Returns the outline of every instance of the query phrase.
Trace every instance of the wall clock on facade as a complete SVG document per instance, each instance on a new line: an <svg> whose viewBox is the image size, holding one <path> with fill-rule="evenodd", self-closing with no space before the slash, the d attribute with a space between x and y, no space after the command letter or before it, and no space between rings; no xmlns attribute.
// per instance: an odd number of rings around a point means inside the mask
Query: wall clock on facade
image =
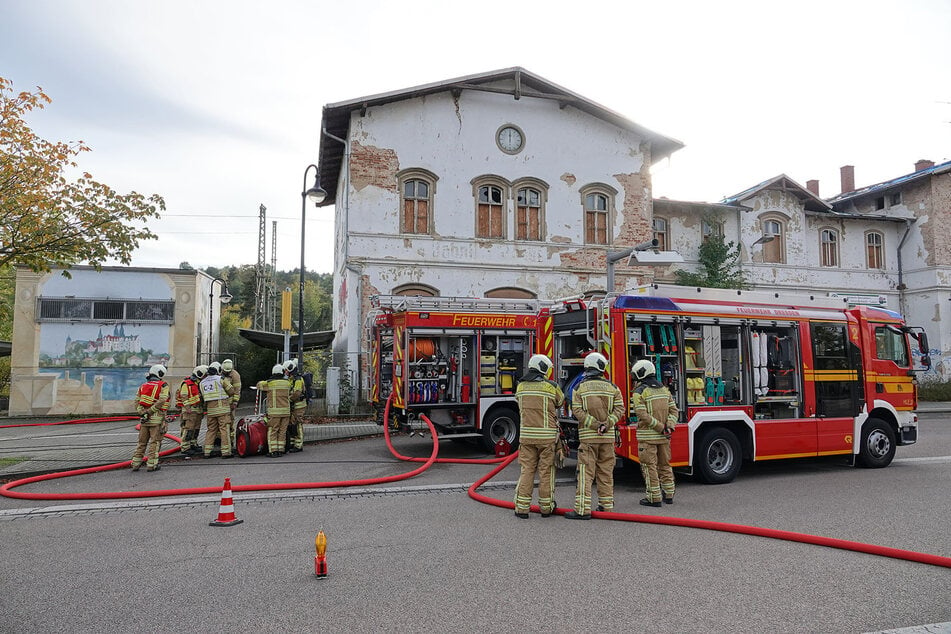
<svg viewBox="0 0 951 634"><path fill-rule="evenodd" d="M498 130L497 135L497 144L502 151L511 154L515 154L521 151L524 145L524 135L520 129L512 125L505 125Z"/></svg>

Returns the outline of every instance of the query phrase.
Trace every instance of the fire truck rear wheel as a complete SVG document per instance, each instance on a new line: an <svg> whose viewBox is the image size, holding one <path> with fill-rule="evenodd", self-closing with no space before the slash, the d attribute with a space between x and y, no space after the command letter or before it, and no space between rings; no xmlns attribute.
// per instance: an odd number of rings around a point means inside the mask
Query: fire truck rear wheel
<svg viewBox="0 0 951 634"><path fill-rule="evenodd" d="M500 407L490 412L486 417L483 423L483 436L482 440L483 448L490 452L494 452L496 443L504 437L509 443L513 452L517 447L519 424L519 419L515 410L505 407Z"/></svg>
<svg viewBox="0 0 951 634"><path fill-rule="evenodd" d="M708 484L722 484L731 482L736 476L742 464L742 455L739 441L732 431L723 427L713 427L702 434L696 450L695 459L696 471L701 481Z"/></svg>
<svg viewBox="0 0 951 634"><path fill-rule="evenodd" d="M888 466L893 460L896 450L895 434L891 426L879 418L870 418L863 424L861 443L858 459L859 465L866 468L882 468Z"/></svg>

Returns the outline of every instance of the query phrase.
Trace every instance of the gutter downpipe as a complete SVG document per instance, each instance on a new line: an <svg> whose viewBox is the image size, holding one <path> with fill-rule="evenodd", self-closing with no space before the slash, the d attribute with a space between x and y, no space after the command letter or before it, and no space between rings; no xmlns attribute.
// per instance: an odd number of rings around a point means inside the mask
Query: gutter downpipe
<svg viewBox="0 0 951 634"><path fill-rule="evenodd" d="M905 296L906 285L904 283L904 278L902 252L902 248L911 230L912 226L918 219L909 219L904 219L906 228L897 248L898 280L897 290L899 291L899 311L903 316L906 315L905 306L906 299Z"/></svg>
<svg viewBox="0 0 951 634"><path fill-rule="evenodd" d="M343 145L344 151L342 159L343 187L343 208L342 212L343 226L342 263L340 267L341 277L347 274L349 259L349 191L350 171L349 167L350 151L350 145L348 141L332 134L323 125L320 132L327 137ZM355 371L357 376L356 386L361 385L361 373L358 363ZM348 339L347 348L344 352L344 361L348 361L350 343ZM358 297L362 295L362 291L358 287ZM332 361L333 365L337 366L342 365Z"/></svg>

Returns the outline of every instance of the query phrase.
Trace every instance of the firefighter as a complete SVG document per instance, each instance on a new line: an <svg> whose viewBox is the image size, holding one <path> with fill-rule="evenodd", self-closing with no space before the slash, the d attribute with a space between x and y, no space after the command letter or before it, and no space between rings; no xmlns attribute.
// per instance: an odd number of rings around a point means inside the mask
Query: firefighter
<svg viewBox="0 0 951 634"><path fill-rule="evenodd" d="M240 375L234 368L234 361L231 359L224 359L220 365L220 373L223 378L227 378L231 383L234 389L234 393L230 402L232 420L231 431L231 441L233 447L235 443L236 428L235 421L235 414L240 398L242 384Z"/></svg>
<svg viewBox="0 0 951 634"><path fill-rule="evenodd" d="M679 412L671 393L657 378L654 364L647 360L638 360L631 369L636 385L631 397L632 422L636 422L639 460L646 489L646 497L638 501L643 506L661 507L663 502L673 504L675 483L670 461L670 437L677 423Z"/></svg>
<svg viewBox="0 0 951 634"><path fill-rule="evenodd" d="M215 448L216 441L220 441L220 454L223 459L232 458L231 433L230 429L232 424L230 403L233 395L234 389L230 381L219 374L220 364L214 362L208 366L207 375L201 380L200 385L207 418L207 428L204 440L203 454L204 458L210 458L216 455Z"/></svg>
<svg viewBox="0 0 951 634"><path fill-rule="evenodd" d="M145 382L139 388L136 399L136 411L140 418L140 425L137 444L131 462L132 471L139 471L148 446L147 471L152 472L160 469L158 462L162 439L167 427L165 417L170 401L170 390L168 384L163 380L167 371L164 365L156 364L149 369Z"/></svg>
<svg viewBox="0 0 951 634"><path fill-rule="evenodd" d="M291 416L287 440L288 444L287 451L292 452L299 452L303 450L304 440L304 433L303 420L307 405L306 394L306 385L302 375L298 371L298 360L290 359L283 364L285 374L292 386L290 395L291 407Z"/></svg>
<svg viewBox="0 0 951 634"><path fill-rule="evenodd" d="M613 471L615 460L615 427L625 412L623 397L618 387L603 375L608 367L608 360L600 353L592 352L585 357L583 379L572 391L571 408L572 414L578 421L578 432L580 443L578 451L577 484L574 510L564 514L567 519L591 519L591 482L596 481L598 492L598 511L609 511L613 509Z"/></svg>
<svg viewBox="0 0 951 634"><path fill-rule="evenodd" d="M556 412L564 404L564 395L559 386L547 378L554 365L546 355L536 354L529 359L528 370L517 385L516 398L519 406L520 428L519 464L521 469L515 497L515 516L521 519L528 519L536 471L539 478L539 508L542 517L550 517L556 505L553 496L555 477L554 459L555 449L560 433Z"/></svg>
<svg viewBox="0 0 951 634"><path fill-rule="evenodd" d="M207 374L207 366L199 365L194 368L191 375L182 381L176 394L177 406L180 410L181 432L181 439L180 450L182 455L189 456L200 454L201 450L198 442L203 414L203 401L199 383Z"/></svg>
<svg viewBox="0 0 951 634"><path fill-rule="evenodd" d="M258 382L257 389L267 394L267 413L268 441L269 457L279 457L286 453L286 435L291 413L290 402L291 383L284 375L284 367L280 364L275 364L272 369L271 378Z"/></svg>

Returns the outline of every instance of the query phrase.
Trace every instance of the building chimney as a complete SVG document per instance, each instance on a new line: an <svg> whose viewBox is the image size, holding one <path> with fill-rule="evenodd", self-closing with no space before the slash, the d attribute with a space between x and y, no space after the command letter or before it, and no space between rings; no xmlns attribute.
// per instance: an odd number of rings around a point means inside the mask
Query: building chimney
<svg viewBox="0 0 951 634"><path fill-rule="evenodd" d="M815 196L819 198L819 181L814 179L806 181L806 186L807 190Z"/></svg>
<svg viewBox="0 0 951 634"><path fill-rule="evenodd" d="M932 168L935 164L934 161L929 160L925 159L920 159L915 164L915 172L917 172Z"/></svg>
<svg viewBox="0 0 951 634"><path fill-rule="evenodd" d="M854 166L850 165L840 167L841 187L841 193L843 194L851 192L855 190Z"/></svg>

